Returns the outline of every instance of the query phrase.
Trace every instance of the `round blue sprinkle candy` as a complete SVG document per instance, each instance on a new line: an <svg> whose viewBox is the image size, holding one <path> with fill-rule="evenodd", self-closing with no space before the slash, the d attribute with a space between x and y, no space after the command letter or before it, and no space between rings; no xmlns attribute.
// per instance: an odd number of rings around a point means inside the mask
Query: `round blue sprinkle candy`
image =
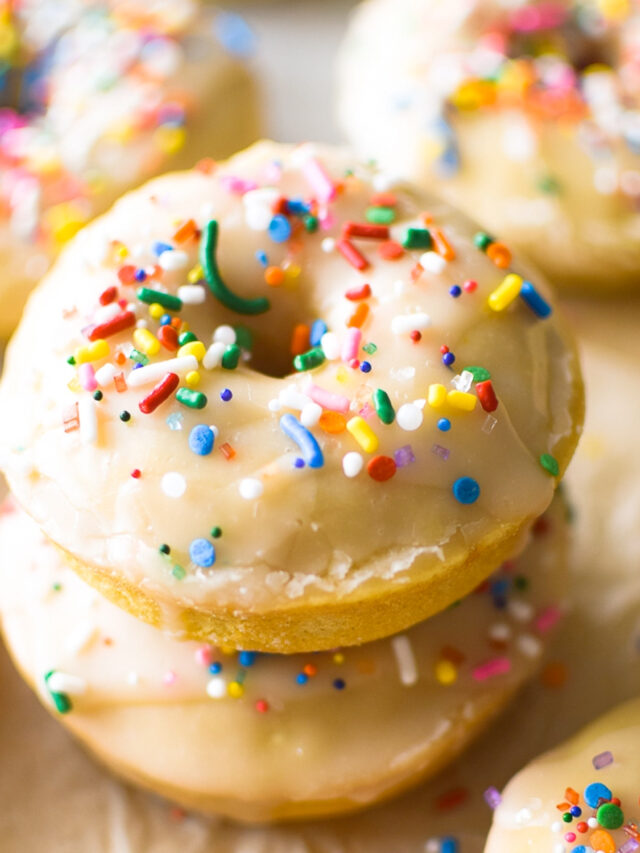
<svg viewBox="0 0 640 853"><path fill-rule="evenodd" d="M215 547L207 539L199 538L192 541L189 548L190 559L197 565L203 568L209 568L215 563L216 557Z"/></svg>
<svg viewBox="0 0 640 853"><path fill-rule="evenodd" d="M268 227L268 233L270 238L276 243L282 243L287 241L291 234L291 226L287 218L281 214L276 214L272 219Z"/></svg>
<svg viewBox="0 0 640 853"><path fill-rule="evenodd" d="M146 273L143 268L138 268L135 272L134 276L137 282L143 282L145 281L147 277Z"/></svg>
<svg viewBox="0 0 640 853"><path fill-rule="evenodd" d="M226 388L221 392L220 393L220 397L222 401L227 402L231 400L233 395L230 389Z"/></svg>
<svg viewBox="0 0 640 853"><path fill-rule="evenodd" d="M447 418L443 417L438 420L437 424L438 430L445 432L449 431L451 427L451 421Z"/></svg>
<svg viewBox="0 0 640 853"><path fill-rule="evenodd" d="M296 682L300 685L302 685L306 684L308 680L308 677L303 671L296 676Z"/></svg>
<svg viewBox="0 0 640 853"><path fill-rule="evenodd" d="M454 285L450 288L449 292L452 297L456 298L460 296L462 291L459 285Z"/></svg>
<svg viewBox="0 0 640 853"><path fill-rule="evenodd" d="M239 654L239 664L244 667L251 667L254 663L257 656L257 652L245 651L241 651Z"/></svg>
<svg viewBox="0 0 640 853"><path fill-rule="evenodd" d="M197 425L191 430L188 441L189 447L195 454L202 456L208 455L213 451L215 435L212 429L206 425Z"/></svg>
<svg viewBox="0 0 640 853"><path fill-rule="evenodd" d="M366 361L362 361L360 365L360 368L361 372L365 373L369 373L371 371L372 367L370 362Z"/></svg>
<svg viewBox="0 0 640 853"><path fill-rule="evenodd" d="M586 787L584 793L584 801L592 808L598 808L600 800L610 800L612 796L611 790L605 785L596 781Z"/></svg>
<svg viewBox="0 0 640 853"><path fill-rule="evenodd" d="M172 319L171 315L167 314L163 314L160 319L160 324L161 326L168 325L170 324Z"/></svg>
<svg viewBox="0 0 640 853"><path fill-rule="evenodd" d="M452 366L455 361L455 355L451 352L447 352L442 355L442 361L445 366Z"/></svg>
<svg viewBox="0 0 640 853"><path fill-rule="evenodd" d="M441 839L441 845L440 849L441 853L459 853L459 847L458 843L456 839L452 837L446 837Z"/></svg>
<svg viewBox="0 0 640 853"><path fill-rule="evenodd" d="M582 815L582 811L580 807L575 805L570 808L570 814L574 817L579 817Z"/></svg>
<svg viewBox="0 0 640 853"><path fill-rule="evenodd" d="M456 480L452 487L453 494L457 501L463 504L472 504L476 502L480 494L480 486L472 477L461 477Z"/></svg>
<svg viewBox="0 0 640 853"><path fill-rule="evenodd" d="M172 251L174 247L169 244L159 241L155 241L152 247L153 253L158 257L166 251Z"/></svg>
<svg viewBox="0 0 640 853"><path fill-rule="evenodd" d="M573 847L572 853L587 853L587 849L584 845L580 845L574 848Z"/></svg>
<svg viewBox="0 0 640 853"><path fill-rule="evenodd" d="M222 670L222 664L218 662L213 662L209 667L209 672L214 675L215 675L219 674Z"/></svg>
<svg viewBox="0 0 640 853"><path fill-rule="evenodd" d="M333 682L333 687L338 690L343 690L346 686L346 682L341 678L336 678Z"/></svg>
<svg viewBox="0 0 640 853"><path fill-rule="evenodd" d="M296 457L294 461L294 466L297 468L301 468L305 467L305 460L300 457Z"/></svg>

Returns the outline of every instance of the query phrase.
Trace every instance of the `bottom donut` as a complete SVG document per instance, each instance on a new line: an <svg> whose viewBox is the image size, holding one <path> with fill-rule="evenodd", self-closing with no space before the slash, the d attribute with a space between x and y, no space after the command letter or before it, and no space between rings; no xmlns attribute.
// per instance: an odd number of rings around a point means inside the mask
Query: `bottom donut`
<svg viewBox="0 0 640 853"><path fill-rule="evenodd" d="M558 498L536 527L522 556L505 564L481 588L458 604L401 635L359 647L314 654L283 656L234 652L176 639L140 622L100 597L71 571L29 518L8 504L0 520L1 607L6 642L19 669L44 702L93 753L115 772L191 809L217 813L248 822L301 818L357 810L391 795L432 774L458 754L536 670L560 613L567 586L565 509Z"/></svg>

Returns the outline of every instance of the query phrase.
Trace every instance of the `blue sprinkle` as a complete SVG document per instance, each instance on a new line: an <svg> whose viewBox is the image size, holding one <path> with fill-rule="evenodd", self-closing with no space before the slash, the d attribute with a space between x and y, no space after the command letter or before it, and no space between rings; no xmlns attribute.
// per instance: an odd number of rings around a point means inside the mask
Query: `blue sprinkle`
<svg viewBox="0 0 640 853"><path fill-rule="evenodd" d="M192 541L189 548L190 559L197 565L203 568L209 568L215 563L216 557L214 545L204 538L199 538Z"/></svg>
<svg viewBox="0 0 640 853"><path fill-rule="evenodd" d="M600 800L610 800L612 797L612 792L607 786L599 782L595 782L586 787L584 793L584 801L592 808L598 808Z"/></svg>
<svg viewBox="0 0 640 853"><path fill-rule="evenodd" d="M451 426L451 422L448 418L445 417L438 419L437 426L440 431L446 432L450 430Z"/></svg>
<svg viewBox="0 0 640 853"><path fill-rule="evenodd" d="M296 681L299 685L303 685L307 683L308 681L308 676L304 673L299 673L296 677Z"/></svg>
<svg viewBox="0 0 640 853"><path fill-rule="evenodd" d="M450 295L455 298L458 298L461 294L462 291L459 285L453 285L449 290Z"/></svg>
<svg viewBox="0 0 640 853"><path fill-rule="evenodd" d="M452 837L446 837L441 839L441 853L458 853L459 847L457 840Z"/></svg>
<svg viewBox="0 0 640 853"><path fill-rule="evenodd" d="M251 667L255 662L257 656L257 652L245 651L241 651L239 654L239 664L244 667Z"/></svg>
<svg viewBox="0 0 640 853"><path fill-rule="evenodd" d="M587 853L587 848L583 845L578 845L577 847L573 848L572 853Z"/></svg>
<svg viewBox="0 0 640 853"><path fill-rule="evenodd" d="M255 255L257 260L265 269L268 265L268 259L266 253L262 250L258 250Z"/></svg>
<svg viewBox="0 0 640 853"><path fill-rule="evenodd" d="M442 361L445 366L451 366L455 361L455 355L451 352L447 352L442 355Z"/></svg>
<svg viewBox="0 0 640 853"><path fill-rule="evenodd" d="M328 330L326 323L322 320L318 319L313 322L310 332L310 345L313 347L319 346L323 336Z"/></svg>
<svg viewBox="0 0 640 853"><path fill-rule="evenodd" d="M341 678L337 678L333 680L333 687L338 690L343 690L346 686L346 682Z"/></svg>
<svg viewBox="0 0 640 853"><path fill-rule="evenodd" d="M222 12L216 15L214 29L217 37L223 47L231 54L245 58L251 56L256 50L256 38L251 28L242 16L236 13L228 12Z"/></svg>
<svg viewBox="0 0 640 853"><path fill-rule="evenodd" d="M209 672L214 675L215 675L219 674L222 670L222 664L218 662L213 662L209 667Z"/></svg>
<svg viewBox="0 0 640 853"><path fill-rule="evenodd" d="M268 233L273 242L278 243L282 243L287 241L291 234L291 226L287 218L281 214L276 214L272 219L268 227Z"/></svg>
<svg viewBox="0 0 640 853"><path fill-rule="evenodd" d="M220 397L222 401L227 402L231 400L233 396L233 395L230 389L226 388L221 392L220 393Z"/></svg>
<svg viewBox="0 0 640 853"><path fill-rule="evenodd" d="M582 811L580 807L573 805L570 810L570 814L574 817L579 817L582 815Z"/></svg>
<svg viewBox="0 0 640 853"><path fill-rule="evenodd" d="M371 372L372 366L370 362L366 361L362 361L360 365L360 369L362 373L367 373Z"/></svg>
<svg viewBox="0 0 640 853"><path fill-rule="evenodd" d="M166 243L157 241L152 244L152 252L158 257L166 251L172 251L173 247Z"/></svg>
<svg viewBox="0 0 640 853"><path fill-rule="evenodd" d="M519 295L524 301L539 318L547 318L552 312L552 307L539 293L530 282L524 280Z"/></svg>
<svg viewBox="0 0 640 853"><path fill-rule="evenodd" d="M324 464L324 459L322 451L317 441L307 428L302 425L292 414L288 413L280 417L280 426L283 432L297 444L301 451L306 464L311 468L321 468Z"/></svg>
<svg viewBox="0 0 640 853"><path fill-rule="evenodd" d="M163 314L160 319L160 324L161 326L168 325L170 324L172 319L171 315L167 314Z"/></svg>
<svg viewBox="0 0 640 853"><path fill-rule="evenodd" d="M208 455L213 451L215 437L213 431L208 425L197 425L191 430L188 441L189 447L195 454L202 456Z"/></svg>
<svg viewBox="0 0 640 853"><path fill-rule="evenodd" d="M286 206L287 212L293 215L300 216L307 214L311 211L311 205L298 198L287 199Z"/></svg>
<svg viewBox="0 0 640 853"><path fill-rule="evenodd" d="M297 457L294 461L294 467L299 468L301 468L305 467L305 461L301 457Z"/></svg>
<svg viewBox="0 0 640 853"><path fill-rule="evenodd" d="M461 477L456 480L452 487L453 494L457 501L463 504L472 504L476 502L480 494L480 487L476 480L470 477Z"/></svg>
<svg viewBox="0 0 640 853"><path fill-rule="evenodd" d="M140 268L135 271L134 278L139 282L143 282L145 281L147 277L146 272L142 269Z"/></svg>

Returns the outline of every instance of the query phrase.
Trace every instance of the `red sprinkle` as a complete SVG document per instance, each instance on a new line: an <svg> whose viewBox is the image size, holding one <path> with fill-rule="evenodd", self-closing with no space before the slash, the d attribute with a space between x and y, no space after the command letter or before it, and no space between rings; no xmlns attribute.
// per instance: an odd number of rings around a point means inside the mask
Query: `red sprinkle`
<svg viewBox="0 0 640 853"><path fill-rule="evenodd" d="M397 199L396 195L390 192L381 192L373 195L370 201L371 206L378 207L395 207L397 203Z"/></svg>
<svg viewBox="0 0 640 853"><path fill-rule="evenodd" d="M441 354L445 354L449 352L449 347L446 345L442 345L440 348L440 352Z"/></svg>
<svg viewBox="0 0 640 853"><path fill-rule="evenodd" d="M141 473L140 469L135 468L131 473L131 477L135 479L139 479L141 477Z"/></svg>
<svg viewBox="0 0 640 853"><path fill-rule="evenodd" d="M421 332L418 330L414 330L410 332L410 338L414 343L418 343L422 338Z"/></svg>
<svg viewBox="0 0 640 853"><path fill-rule="evenodd" d="M348 290L345 294L346 298L351 301L357 301L371 297L371 288L369 284L364 284L360 287L352 288Z"/></svg>
<svg viewBox="0 0 640 853"><path fill-rule="evenodd" d="M122 284L131 285L136 283L135 273L136 275L136 267L133 265L124 265L119 269L117 275Z"/></svg>
<svg viewBox="0 0 640 853"><path fill-rule="evenodd" d="M114 375L114 385L118 393L122 393L126 391L128 387L123 371L121 373Z"/></svg>
<svg viewBox="0 0 640 853"><path fill-rule="evenodd" d="M367 470L371 478L379 482L384 482L394 476L397 467L394 459L388 456L380 455L376 455L367 463Z"/></svg>
<svg viewBox="0 0 640 853"><path fill-rule="evenodd" d="M102 292L99 298L99 301L101 305L105 306L113 302L117 297L117 289L115 286L111 286Z"/></svg>
<svg viewBox="0 0 640 853"><path fill-rule="evenodd" d="M165 377L158 383L148 395L139 402L140 411L145 414L150 414L162 403L170 397L173 392L177 389L180 380L178 375L174 373L167 373Z"/></svg>
<svg viewBox="0 0 640 853"><path fill-rule="evenodd" d="M384 260L395 260L401 257L404 253L404 249L399 242L393 240L389 240L380 244L377 248L378 255Z"/></svg>
<svg viewBox="0 0 640 853"><path fill-rule="evenodd" d="M343 238L337 242L336 247L345 259L356 269L361 271L367 268L369 264L365 257L360 252L348 239Z"/></svg>
<svg viewBox="0 0 640 853"><path fill-rule="evenodd" d="M476 393L483 409L488 412L492 412L496 410L498 406L498 401L493 388L491 380L486 380L476 384Z"/></svg>
<svg viewBox="0 0 640 853"><path fill-rule="evenodd" d="M478 285L477 281L473 280L468 280L463 283L463 289L465 292L472 293L477 289Z"/></svg>
<svg viewBox="0 0 640 853"><path fill-rule="evenodd" d="M134 325L136 321L135 314L131 311L125 311L108 321L89 328L88 339L92 341L103 339L118 333Z"/></svg>
<svg viewBox="0 0 640 853"><path fill-rule="evenodd" d="M389 230L388 226L365 223L358 223L349 221L344 224L342 232L343 237L355 237L363 239L386 240L389 238Z"/></svg>
<svg viewBox="0 0 640 853"><path fill-rule="evenodd" d="M255 706L256 710L260 713L266 713L269 709L269 705L267 701L262 699L256 701Z"/></svg>
<svg viewBox="0 0 640 853"><path fill-rule="evenodd" d="M179 348L177 328L169 324L167 324L160 327L157 333L157 337L161 344L169 351L175 351Z"/></svg>

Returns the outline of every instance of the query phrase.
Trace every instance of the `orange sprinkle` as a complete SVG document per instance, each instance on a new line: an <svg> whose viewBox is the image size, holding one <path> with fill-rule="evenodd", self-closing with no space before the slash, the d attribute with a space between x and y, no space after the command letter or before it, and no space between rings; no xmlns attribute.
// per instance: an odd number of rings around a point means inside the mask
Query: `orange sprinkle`
<svg viewBox="0 0 640 853"><path fill-rule="evenodd" d="M410 274L412 282L414 283L418 281L424 271L420 264L416 264L412 269Z"/></svg>
<svg viewBox="0 0 640 853"><path fill-rule="evenodd" d="M285 277L284 271L279 266L269 266L265 271L264 276L265 282L270 286L277 287L283 284Z"/></svg>
<svg viewBox="0 0 640 853"><path fill-rule="evenodd" d="M512 257L510 250L502 243L498 242L495 242L490 244L486 251L487 256L491 259L496 266L502 269L508 268L511 263Z"/></svg>
<svg viewBox="0 0 640 853"><path fill-rule="evenodd" d="M390 192L381 192L373 195L370 201L371 206L378 207L395 207L397 203L397 199L396 195Z"/></svg>
<svg viewBox="0 0 640 853"><path fill-rule="evenodd" d="M335 434L342 433L346 428L346 419L341 413L332 411L324 411L320 416L318 423L321 429L330 434Z"/></svg>
<svg viewBox="0 0 640 853"><path fill-rule="evenodd" d="M178 317L173 317L171 321L171 325L176 329L180 329L182 322L180 318Z"/></svg>
<svg viewBox="0 0 640 853"><path fill-rule="evenodd" d="M226 442L221 445L220 449L223 454L227 460L233 459L236 455L236 450L228 443Z"/></svg>
<svg viewBox="0 0 640 853"><path fill-rule="evenodd" d="M211 174L215 170L216 166L216 161L211 158L202 158L195 166L195 170L196 170L205 174Z"/></svg>
<svg viewBox="0 0 640 853"><path fill-rule="evenodd" d="M115 360L117 364L121 366L121 365L125 364L126 360L127 360L126 357L123 352L119 351L115 354Z"/></svg>
<svg viewBox="0 0 640 853"><path fill-rule="evenodd" d="M195 235L196 235L198 230L195 222L193 219L189 219L180 226L173 235L173 240L178 243L184 243Z"/></svg>
<svg viewBox="0 0 640 853"><path fill-rule="evenodd" d="M591 835L589 839L589 845L596 851L600 851L600 853L616 853L616 844L611 835L608 831L601 829L596 829Z"/></svg>
<svg viewBox="0 0 640 853"><path fill-rule="evenodd" d="M567 668L565 664L561 662L550 662L544 669L541 675L541 680L544 686L554 689L562 687L566 683L568 676Z"/></svg>
<svg viewBox="0 0 640 853"><path fill-rule="evenodd" d="M292 355L300 355L306 352L310 347L310 327L306 324L297 324L294 328L291 341L290 350Z"/></svg>
<svg viewBox="0 0 640 853"><path fill-rule="evenodd" d="M379 482L383 482L390 479L394 476L397 467L393 458L385 455L376 455L367 463L367 470L372 479Z"/></svg>
<svg viewBox="0 0 640 853"><path fill-rule="evenodd" d="M404 254L404 250L402 246L399 242L392 240L381 242L377 249L378 255L384 260L395 260L399 258Z"/></svg>
<svg viewBox="0 0 640 853"><path fill-rule="evenodd" d="M306 664L303 668L303 673L311 678L317 674L317 667L313 664Z"/></svg>
<svg viewBox="0 0 640 853"><path fill-rule="evenodd" d="M447 261L453 261L456 257L455 250L441 229L432 227L430 231L437 253Z"/></svg>
<svg viewBox="0 0 640 853"><path fill-rule="evenodd" d="M565 812L569 810L571 806L571 804L567 802L563 802L556 805L556 809L562 812Z"/></svg>
<svg viewBox="0 0 640 853"><path fill-rule="evenodd" d="M361 328L364 324L369 314L370 310L369 305L363 302L358 305L358 306L347 321L347 326L352 327Z"/></svg>
<svg viewBox="0 0 640 853"><path fill-rule="evenodd" d="M573 805L577 805L579 801L579 794L575 790L571 788L567 788L564 795L566 799L569 803Z"/></svg>
<svg viewBox="0 0 640 853"><path fill-rule="evenodd" d="M125 373L119 373L114 376L114 385L118 393L122 393L126 391L128 387L124 374Z"/></svg>

